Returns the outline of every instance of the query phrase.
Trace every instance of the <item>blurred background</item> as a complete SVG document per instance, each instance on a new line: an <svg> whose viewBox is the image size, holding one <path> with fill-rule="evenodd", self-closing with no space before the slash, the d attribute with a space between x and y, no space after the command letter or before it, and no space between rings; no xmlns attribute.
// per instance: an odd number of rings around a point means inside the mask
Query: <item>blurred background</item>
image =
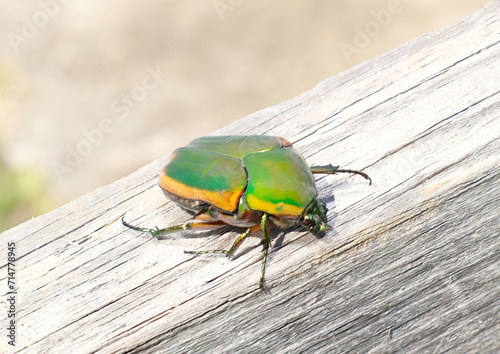
<svg viewBox="0 0 500 354"><path fill-rule="evenodd" d="M275 1L253 0L106 0L95 2L80 0L3 1L0 27L0 231L57 207L100 186L110 183L199 136L204 135L246 115L300 94L326 78L432 30L455 24L484 6L488 0L383 0L319 0Z"/></svg>

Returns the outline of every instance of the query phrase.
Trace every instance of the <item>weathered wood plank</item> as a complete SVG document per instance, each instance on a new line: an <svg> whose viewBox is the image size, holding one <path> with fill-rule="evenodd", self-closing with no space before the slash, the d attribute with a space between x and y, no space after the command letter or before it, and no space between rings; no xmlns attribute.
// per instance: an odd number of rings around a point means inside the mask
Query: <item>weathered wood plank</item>
<svg viewBox="0 0 500 354"><path fill-rule="evenodd" d="M128 221L145 226L163 226L185 220L189 217L165 199L157 186L157 172L166 160L167 154L129 176L86 195L69 204L3 233L0 248L2 272L0 283L5 284L7 242L16 242L17 259L17 340L15 352L206 352L273 351L366 352L419 351L491 352L500 350L500 223L498 215L500 204L500 1L492 1L488 7L455 26L422 37L323 82L302 95L242 119L213 134L273 134L287 137L311 164L332 163L367 171L375 182L370 188L363 179L345 176L318 177L319 192L328 203L332 231L320 239L301 231L276 236L266 275L269 293L257 289L261 256L258 238L247 241L233 261L218 257L194 257L184 254L183 249L206 249L228 246L236 234L156 240L124 228L119 220L126 212ZM6 302L2 301L2 327L8 324ZM11 351L3 336L0 349Z"/></svg>

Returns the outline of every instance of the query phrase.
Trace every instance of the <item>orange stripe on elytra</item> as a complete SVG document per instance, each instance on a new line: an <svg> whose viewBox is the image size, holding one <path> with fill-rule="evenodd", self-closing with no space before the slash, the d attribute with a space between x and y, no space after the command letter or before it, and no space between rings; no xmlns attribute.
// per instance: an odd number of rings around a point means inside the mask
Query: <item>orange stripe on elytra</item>
<svg viewBox="0 0 500 354"><path fill-rule="evenodd" d="M227 211L236 211L243 190L239 189L235 191L226 191L224 190L215 192L213 191L208 191L191 187L175 180L165 175L163 171L160 173L159 184L161 188L179 197L192 200L200 200L209 203L222 210Z"/></svg>
<svg viewBox="0 0 500 354"><path fill-rule="evenodd" d="M302 215L304 208L288 204L282 202L276 203L265 201L256 197L252 195L247 194L246 199L248 204L251 209L265 212L269 214L274 215L285 217L296 217Z"/></svg>

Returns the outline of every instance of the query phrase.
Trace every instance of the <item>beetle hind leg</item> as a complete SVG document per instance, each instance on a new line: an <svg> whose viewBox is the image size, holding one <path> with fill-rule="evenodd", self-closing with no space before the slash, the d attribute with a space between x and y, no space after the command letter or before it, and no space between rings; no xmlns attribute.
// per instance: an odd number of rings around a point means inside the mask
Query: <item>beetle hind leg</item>
<svg viewBox="0 0 500 354"><path fill-rule="evenodd" d="M251 232L253 228L248 228L245 232L238 236L238 237L233 243L231 247L227 250L216 250L194 251L184 251L184 253L200 255L198 254L213 254L217 253L219 254L223 254L229 257L234 254L236 250Z"/></svg>
<svg viewBox="0 0 500 354"><path fill-rule="evenodd" d="M158 237L164 234L180 231L188 230L192 229L203 230L209 230L215 228L219 228L228 225L222 221L216 220L197 220L189 221L185 223L171 226L161 229L155 227L154 229L150 228L144 228L132 225L126 222L122 216L122 224L129 228L137 231L150 233L154 237Z"/></svg>
<svg viewBox="0 0 500 354"><path fill-rule="evenodd" d="M346 173L351 173L360 175L369 181L369 185L371 185L372 181L370 177L365 173L361 171L348 169L342 169L338 168L341 166L334 166L330 164L331 165L319 166L311 166L310 169L313 174L325 174Z"/></svg>

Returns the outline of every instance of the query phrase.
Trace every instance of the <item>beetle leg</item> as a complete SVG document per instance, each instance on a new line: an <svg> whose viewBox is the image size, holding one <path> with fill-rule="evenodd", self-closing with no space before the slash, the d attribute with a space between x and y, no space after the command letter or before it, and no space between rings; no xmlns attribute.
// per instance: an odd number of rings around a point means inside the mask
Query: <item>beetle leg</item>
<svg viewBox="0 0 500 354"><path fill-rule="evenodd" d="M161 229L157 228L157 227L153 229L149 228L143 228L132 225L126 222L122 216L122 224L127 227L137 231L150 233L153 237L157 237L163 234L179 231L193 229L199 229L201 230L206 229L219 228L217 227L227 226L227 224L221 221L217 220L211 220L189 221L185 223L181 224L175 225Z"/></svg>
<svg viewBox="0 0 500 354"><path fill-rule="evenodd" d="M228 257L232 255L242 243L246 238L248 236L253 232L256 227L254 226L249 228L234 241L231 247L227 252L226 256L228 256Z"/></svg>
<svg viewBox="0 0 500 354"><path fill-rule="evenodd" d="M184 251L184 253L193 254L209 254L218 253L226 255L228 257L230 257L236 250L251 232L252 228L248 228L245 232L238 236L238 237L233 243L229 250L216 250L194 251Z"/></svg>
<svg viewBox="0 0 500 354"><path fill-rule="evenodd" d="M361 175L363 177L369 181L369 185L373 184L372 183L371 178L365 173L360 171L348 169L339 169L340 166L334 166L330 165L320 166L311 166L310 169L313 174L325 174L346 173L352 173Z"/></svg>
<svg viewBox="0 0 500 354"><path fill-rule="evenodd" d="M265 268L267 260L269 246L271 241L270 238L269 228L268 221L268 216L265 212L262 216L260 225L263 239L264 250L264 255L262 261L261 271L260 284L260 289L264 290L264 278Z"/></svg>

